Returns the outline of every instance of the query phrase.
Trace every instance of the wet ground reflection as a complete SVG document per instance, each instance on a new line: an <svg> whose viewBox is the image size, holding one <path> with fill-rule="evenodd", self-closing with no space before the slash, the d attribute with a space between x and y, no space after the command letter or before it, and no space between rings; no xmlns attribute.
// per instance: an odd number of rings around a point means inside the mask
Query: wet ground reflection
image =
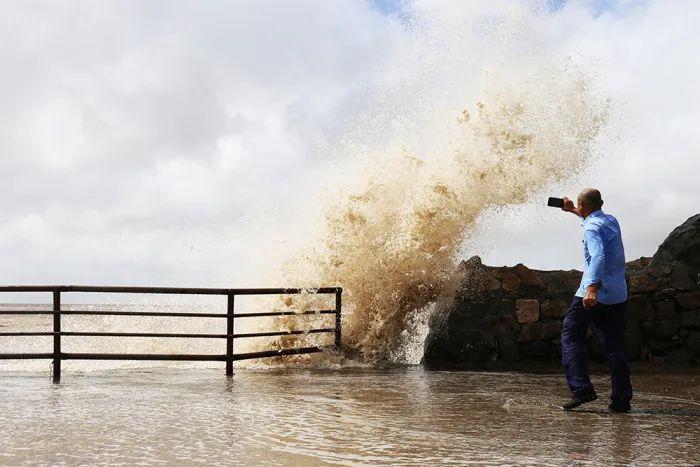
<svg viewBox="0 0 700 467"><path fill-rule="evenodd" d="M53 386L45 376L0 373L0 464L78 463L275 464L317 465L322 464L552 464L694 464L700 462L700 375L636 375L634 409L631 414L608 414L604 392L608 380L597 377L600 399L580 410L567 413L557 407L567 394L560 375L431 371L414 368L383 370L316 370L240 371L229 381L219 371L163 368L65 375L62 385Z"/></svg>

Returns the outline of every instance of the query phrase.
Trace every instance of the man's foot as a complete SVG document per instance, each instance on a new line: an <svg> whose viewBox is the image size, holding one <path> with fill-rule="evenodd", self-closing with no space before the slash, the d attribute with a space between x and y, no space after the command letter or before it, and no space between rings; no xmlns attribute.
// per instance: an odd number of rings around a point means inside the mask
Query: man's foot
<svg viewBox="0 0 700 467"><path fill-rule="evenodd" d="M593 401L597 399L597 395L594 391L590 393L582 396L572 396L572 399L567 403L561 406L565 410L571 410L585 403Z"/></svg>
<svg viewBox="0 0 700 467"><path fill-rule="evenodd" d="M631 408L629 402L626 403L612 402L608 405L608 407L611 412L618 413L626 413L630 412Z"/></svg>

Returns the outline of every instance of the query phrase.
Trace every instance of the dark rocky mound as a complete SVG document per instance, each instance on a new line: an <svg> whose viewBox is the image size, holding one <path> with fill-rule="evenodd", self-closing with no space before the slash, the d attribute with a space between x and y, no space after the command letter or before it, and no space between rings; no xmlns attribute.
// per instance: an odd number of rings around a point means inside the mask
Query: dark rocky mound
<svg viewBox="0 0 700 467"><path fill-rule="evenodd" d="M463 288L450 311L432 318L423 361L432 366L505 367L525 366L530 362L559 362L561 353L559 334L563 317L580 280L581 271L544 271L532 270L521 264L511 267L492 267L483 265L476 256L459 265L463 278ZM630 295L627 312L626 341L631 360L657 363L700 365L700 213L690 218L672 232L659 248L653 258L643 257L628 263L627 279ZM592 331L589 337L589 350L595 360L604 361L602 349Z"/></svg>

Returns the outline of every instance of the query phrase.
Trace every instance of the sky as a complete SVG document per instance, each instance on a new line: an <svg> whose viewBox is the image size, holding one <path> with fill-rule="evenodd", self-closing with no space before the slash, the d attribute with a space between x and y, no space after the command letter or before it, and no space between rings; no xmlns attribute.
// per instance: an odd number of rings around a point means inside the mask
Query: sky
<svg viewBox="0 0 700 467"><path fill-rule="evenodd" d="M380 145L375 139L363 140L361 128L372 127L377 135L407 119L407 103L441 99L462 80L465 87L492 67L515 68L523 53L541 60L568 58L584 65L611 103L610 132L600 147L600 160L568 180L534 189L529 202L499 210L485 208L463 249L464 258L477 253L489 264L524 263L541 269L581 268L580 227L575 218L545 207L546 196L574 195L586 185L601 189L607 210L621 221L628 259L652 254L671 229L699 211L700 61L696 48L700 41L700 3L690 0L527 2L518 1L378 0L219 1L5 1L0 5L0 284L100 284L246 287L295 285L265 283L266 271L317 233L308 210L323 206L322 190L332 190L350 164L347 147ZM503 17L518 20L518 35L503 39L499 27ZM453 94L447 110L472 105L469 89ZM401 100L386 102L379 115L375 108L388 87L402 90ZM473 25L466 42L459 41L464 24ZM485 58L463 67L462 55Z"/></svg>

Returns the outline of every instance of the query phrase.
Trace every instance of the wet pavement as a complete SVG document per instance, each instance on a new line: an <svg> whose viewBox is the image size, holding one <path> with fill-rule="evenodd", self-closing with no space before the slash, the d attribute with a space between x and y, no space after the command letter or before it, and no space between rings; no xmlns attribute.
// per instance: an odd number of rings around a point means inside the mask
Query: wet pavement
<svg viewBox="0 0 700 467"><path fill-rule="evenodd" d="M0 372L0 464L211 464L215 465L248 464L345 465L506 464L557 465L583 464L690 465L700 463L700 374L637 374L632 377L636 392L631 414L609 414L606 407L609 382L605 376L594 377L600 399L574 412L563 412L558 405L568 397L562 376L553 374L491 373L425 370L417 366L396 369L282 370L238 370L233 379L226 379L221 370L158 368L66 373L60 385L53 385L45 374Z"/></svg>

